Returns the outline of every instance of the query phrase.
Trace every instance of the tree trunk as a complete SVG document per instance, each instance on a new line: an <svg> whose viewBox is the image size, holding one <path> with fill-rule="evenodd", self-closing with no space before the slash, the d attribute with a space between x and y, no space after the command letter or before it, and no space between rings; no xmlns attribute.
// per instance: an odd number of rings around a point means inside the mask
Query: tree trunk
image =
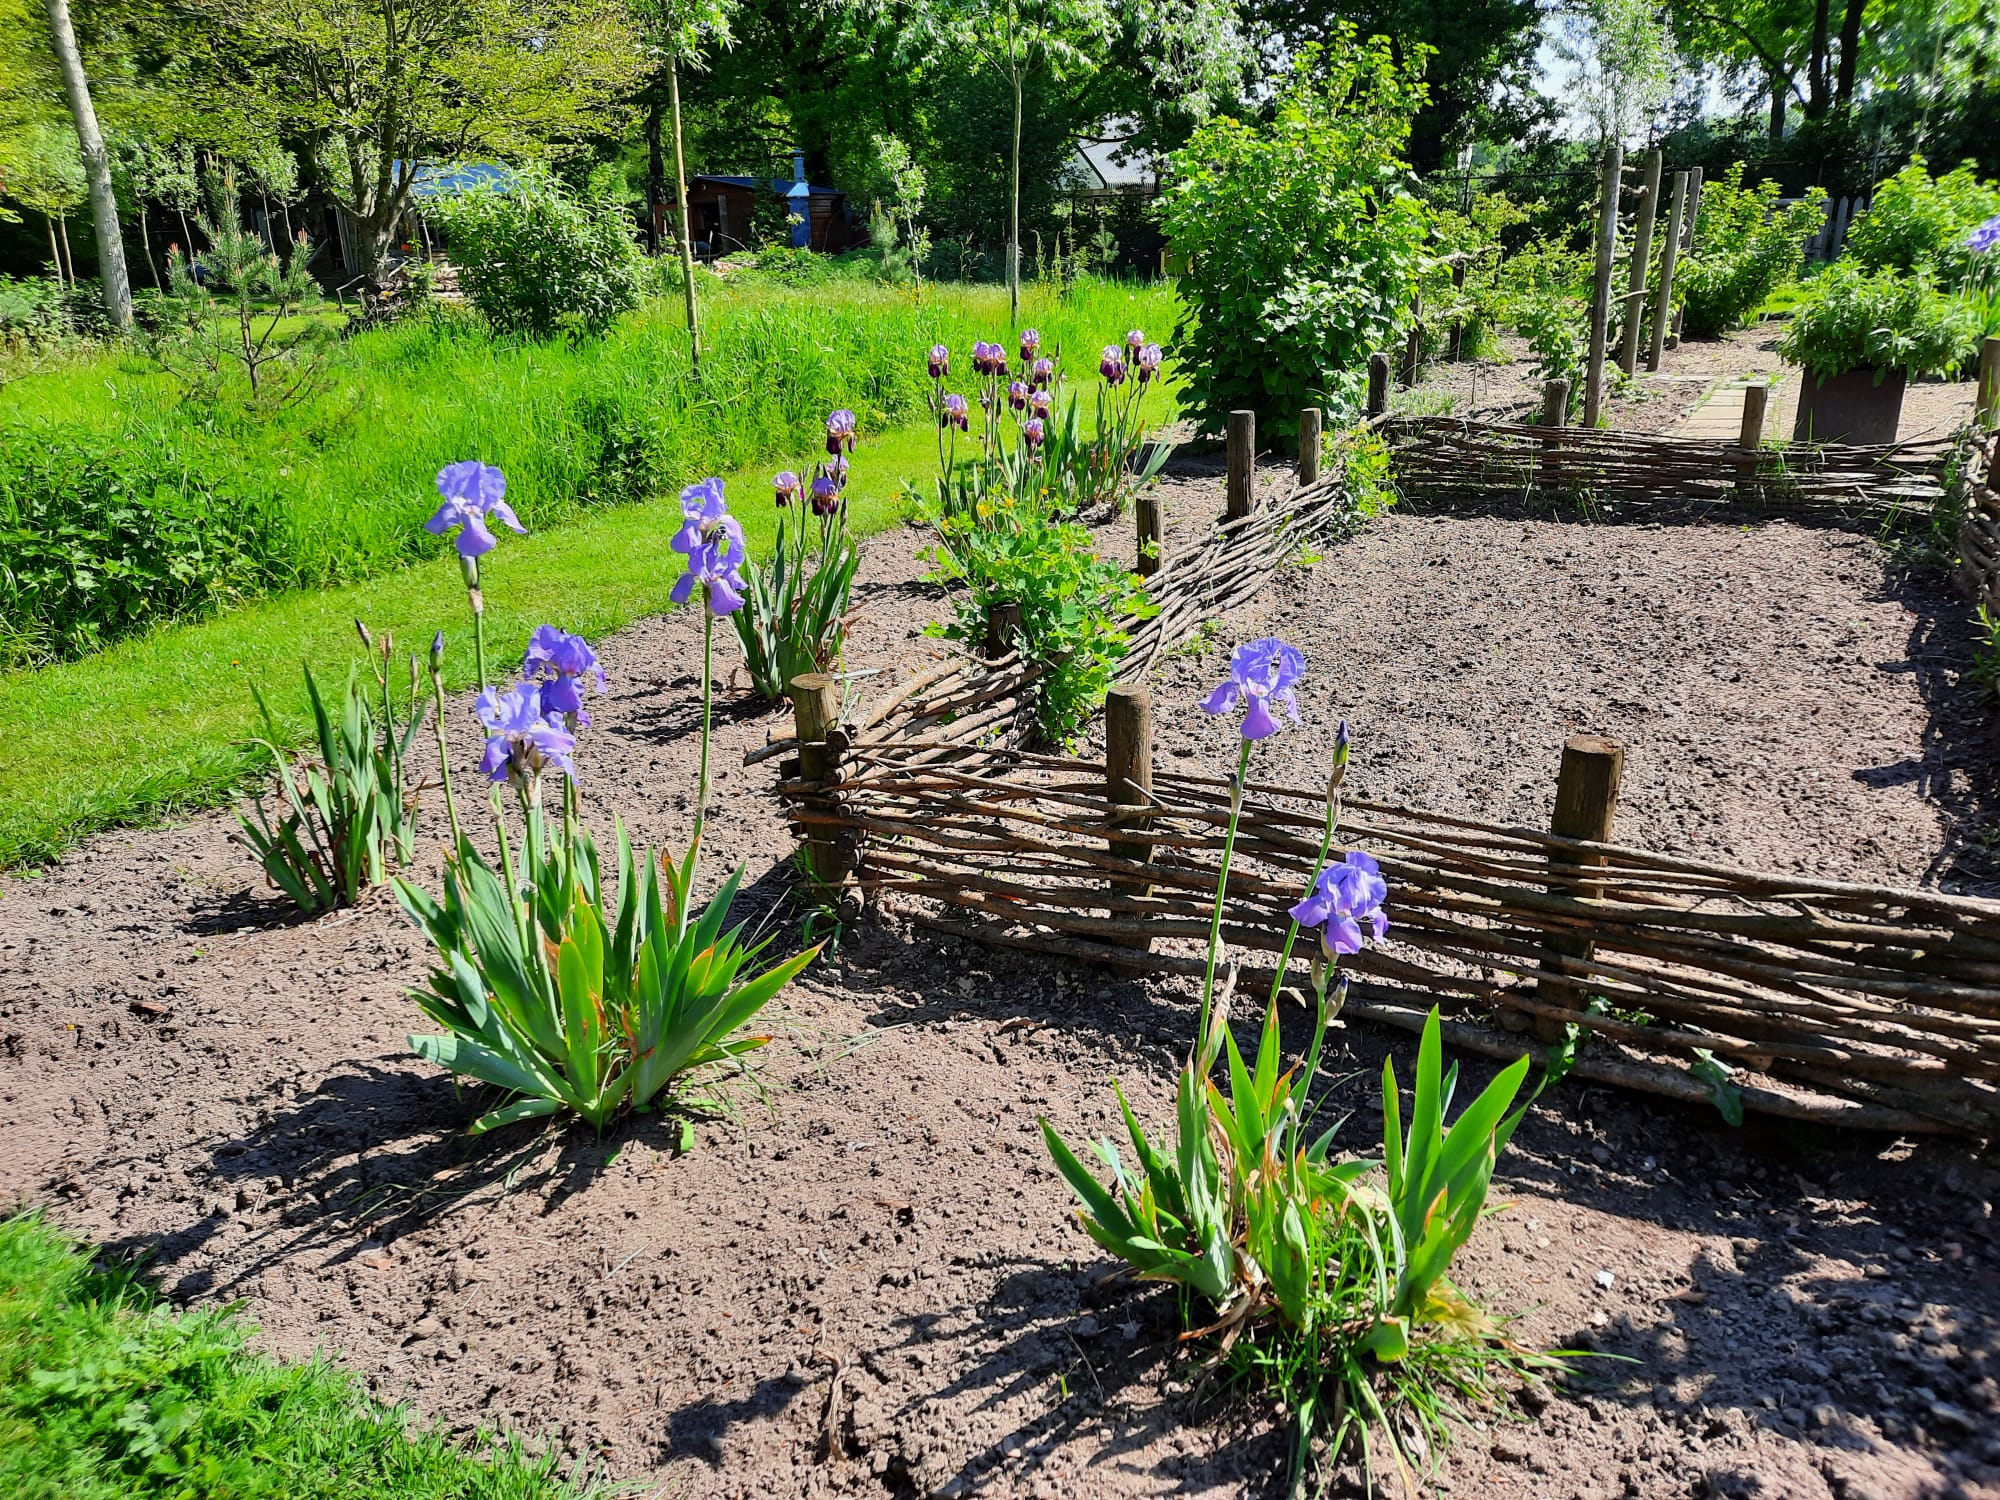
<svg viewBox="0 0 2000 1500"><path fill-rule="evenodd" d="M53 214L45 212L45 220L47 227L52 259L52 266L60 287L67 289L68 284L64 275L63 262L57 237L56 222Z"/></svg>
<svg viewBox="0 0 2000 1500"><path fill-rule="evenodd" d="M1018 326L1020 299L1019 273L1020 255L1019 222L1020 150L1023 109L1022 78L1020 68L1015 68L1012 73L1013 91L1013 126L1011 164L1009 248L1008 252L1011 326Z"/></svg>
<svg viewBox="0 0 2000 1500"><path fill-rule="evenodd" d="M680 254L684 280L687 319L690 338L691 368L698 378L701 348L697 298L694 280L690 217L688 202L677 58L669 57L669 74L677 206L679 217Z"/></svg>
<svg viewBox="0 0 2000 1500"><path fill-rule="evenodd" d="M1807 117L1816 120L1824 117L1828 108L1828 57L1830 33L1830 0L1815 0L1814 17L1808 62L1808 95L1806 109Z"/></svg>
<svg viewBox="0 0 2000 1500"><path fill-rule="evenodd" d="M1770 80L1769 139L1774 142L1782 141L1784 133L1790 90L1789 80L1774 73Z"/></svg>
<svg viewBox="0 0 2000 1500"><path fill-rule="evenodd" d="M57 223L60 234L62 257L68 282L72 289L78 282L73 256L67 235L67 211L57 217Z"/></svg>
<svg viewBox="0 0 2000 1500"><path fill-rule="evenodd" d="M648 102L645 127L647 153L646 192L647 216L647 236L650 254L657 256L663 253L665 246L664 221L665 187L664 147L662 137L662 108L656 96Z"/></svg>
<svg viewBox="0 0 2000 1500"><path fill-rule="evenodd" d="M1840 47L1834 102L1836 108L1845 108L1850 104L1857 76L1861 39L1861 32L1867 0L1846 0L1839 39Z"/></svg>
<svg viewBox="0 0 2000 1500"><path fill-rule="evenodd" d="M107 314L116 333L128 333L133 325L133 308L109 159L97 122L69 12L69 0L46 0L53 44L89 184L92 214L98 245L101 282Z"/></svg>
<svg viewBox="0 0 2000 1500"><path fill-rule="evenodd" d="M142 250L149 273L149 277L157 292L163 290L159 269L151 251L147 209L144 198L137 198L137 214L142 243Z"/></svg>

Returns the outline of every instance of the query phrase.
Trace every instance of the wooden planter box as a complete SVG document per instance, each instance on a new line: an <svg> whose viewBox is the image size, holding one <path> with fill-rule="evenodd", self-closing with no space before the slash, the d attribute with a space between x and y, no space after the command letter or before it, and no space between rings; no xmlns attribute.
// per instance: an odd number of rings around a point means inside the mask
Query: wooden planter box
<svg viewBox="0 0 2000 1500"><path fill-rule="evenodd" d="M1906 383L1904 371L1892 370L1880 375L1873 369L1847 371L1823 381L1803 370L1793 437L1793 441L1861 445L1889 444L1896 441Z"/></svg>

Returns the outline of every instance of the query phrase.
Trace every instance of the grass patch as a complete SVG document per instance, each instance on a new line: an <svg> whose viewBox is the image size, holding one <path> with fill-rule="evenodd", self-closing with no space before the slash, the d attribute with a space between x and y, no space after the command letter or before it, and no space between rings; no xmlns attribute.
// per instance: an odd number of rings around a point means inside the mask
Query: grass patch
<svg viewBox="0 0 2000 1500"><path fill-rule="evenodd" d="M557 1475L558 1454L530 1460L516 1442L479 1441L469 1448L408 1424L408 1412L371 1400L354 1377L323 1361L280 1364L246 1349L247 1326L229 1309L176 1315L127 1271L94 1266L88 1251L29 1214L0 1222L0 1491L17 1500L143 1500L147 1497L229 1497L233 1500L548 1500L587 1492Z"/></svg>

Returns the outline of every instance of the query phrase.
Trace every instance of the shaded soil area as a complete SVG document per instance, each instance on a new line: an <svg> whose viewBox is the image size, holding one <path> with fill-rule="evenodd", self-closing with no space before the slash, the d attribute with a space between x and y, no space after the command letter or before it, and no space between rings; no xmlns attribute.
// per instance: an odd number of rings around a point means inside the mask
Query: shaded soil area
<svg viewBox="0 0 2000 1500"><path fill-rule="evenodd" d="M1190 989L955 945L889 914L857 924L771 1011L781 1037L682 1151L679 1121L644 1117L609 1132L461 1134L482 1103L407 1055L425 952L386 894L316 922L291 920L214 817L102 838L42 875L0 879L0 1201L47 1203L62 1224L149 1264L171 1296L201 1303L242 1298L277 1352L333 1351L381 1392L455 1428L513 1427L655 1495L1266 1495L1281 1492L1286 1440L1257 1399L1200 1383L1166 1292L1121 1281L1077 1227L1034 1126L1046 1114L1073 1142L1112 1128L1112 1079L1157 1123L1193 1021ZM1542 824L1562 736L1592 728L1629 741L1622 836L1764 866L1989 888L1995 736L1956 680L1967 658L1958 612L1924 580L1891 577L1873 543L1838 531L1389 516L1280 579L1158 674L1161 755L1219 770L1233 743L1194 709L1232 641L1275 629L1303 645L1311 665L1305 724L1270 745L1262 771L1317 780L1339 716L1355 724L1357 791ZM1480 1414L1426 1493L1577 1497L1713 1495L1852 1499L2000 1495L2000 1174L1971 1148L1749 1124L1567 1083L1519 1130L1461 1276L1530 1343L1610 1354ZM613 681L579 753L589 811L649 841L684 839L693 802L699 625L685 615L647 621L601 644ZM801 921L766 765L737 764L785 720L733 701L719 715L718 792L705 870L747 863L745 911L792 944ZM910 671L943 648L919 633L940 606L898 534L870 544L850 665ZM1357 1023L1334 1034L1326 1084L1350 1151L1380 1145L1371 1084L1386 1053L1409 1075L1409 1039ZM1170 539L1220 508L1217 483L1190 468L1166 486ZM435 883L441 815L430 817L419 876ZM454 759L469 767L477 745L459 705Z"/></svg>

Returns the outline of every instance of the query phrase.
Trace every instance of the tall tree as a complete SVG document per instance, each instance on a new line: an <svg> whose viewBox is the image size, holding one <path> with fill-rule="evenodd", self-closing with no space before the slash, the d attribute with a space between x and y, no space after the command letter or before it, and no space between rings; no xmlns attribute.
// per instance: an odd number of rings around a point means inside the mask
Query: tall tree
<svg viewBox="0 0 2000 1500"><path fill-rule="evenodd" d="M46 0L52 44L79 146L88 187L99 260L100 281L106 311L115 332L128 333L133 323L133 305L119 221L110 159L101 133L66 0Z"/></svg>
<svg viewBox="0 0 2000 1500"><path fill-rule="evenodd" d="M363 273L377 281L424 162L538 154L604 131L647 68L639 37L620 0L186 0L217 27L216 42L226 53L214 91L233 100L252 82L276 125L310 143L318 183L359 227Z"/></svg>

